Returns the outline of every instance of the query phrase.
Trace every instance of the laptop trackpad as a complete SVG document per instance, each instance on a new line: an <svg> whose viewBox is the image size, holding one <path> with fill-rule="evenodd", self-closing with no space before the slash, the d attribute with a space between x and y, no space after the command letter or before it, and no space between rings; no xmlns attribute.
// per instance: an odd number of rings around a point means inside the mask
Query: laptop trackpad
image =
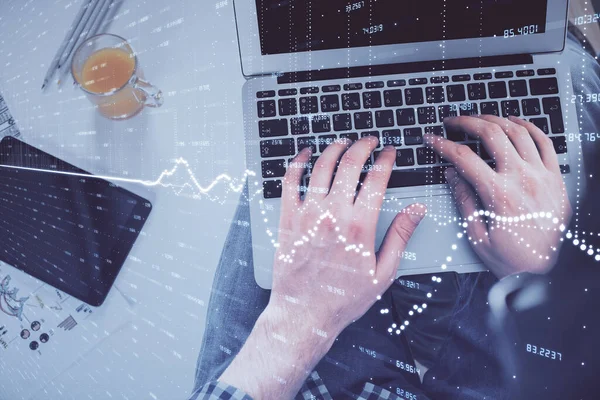
<svg viewBox="0 0 600 400"><path fill-rule="evenodd" d="M386 199L383 206L378 223L376 242L376 247L379 247L391 223L399 211L413 203L420 203L427 206L427 214L413 235L405 252L400 266L399 275L404 275L450 271L465 272L471 272L484 269L481 262L471 248L463 228L460 224L462 220L456 208L453 198L449 195L439 195L422 197L399 199Z"/></svg>

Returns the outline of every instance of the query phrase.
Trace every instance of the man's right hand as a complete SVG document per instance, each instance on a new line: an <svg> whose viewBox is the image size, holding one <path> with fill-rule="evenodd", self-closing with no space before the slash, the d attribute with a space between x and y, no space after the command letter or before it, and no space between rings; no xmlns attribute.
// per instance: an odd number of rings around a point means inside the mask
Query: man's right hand
<svg viewBox="0 0 600 400"><path fill-rule="evenodd" d="M568 225L572 212L552 141L533 124L514 117L508 119L487 115L476 117L460 117L444 119L446 130L461 131L474 138L478 138L496 163L495 171L467 146L458 144L438 136L426 135L425 142L456 167L447 169L446 177L466 224L466 230L470 244L485 264L499 278L519 272L545 273L554 266L560 243L561 225Z"/></svg>

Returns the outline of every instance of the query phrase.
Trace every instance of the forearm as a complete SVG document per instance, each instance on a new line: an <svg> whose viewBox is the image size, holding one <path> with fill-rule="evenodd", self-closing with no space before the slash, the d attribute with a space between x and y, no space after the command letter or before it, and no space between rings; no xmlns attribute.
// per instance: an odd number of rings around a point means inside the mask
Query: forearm
<svg viewBox="0 0 600 400"><path fill-rule="evenodd" d="M219 380L242 390L255 399L292 399L296 394L314 367L330 348L335 337L324 338L312 332L311 324L306 321L293 321L283 316L287 314L268 307L259 318L246 342L234 360L221 376Z"/></svg>

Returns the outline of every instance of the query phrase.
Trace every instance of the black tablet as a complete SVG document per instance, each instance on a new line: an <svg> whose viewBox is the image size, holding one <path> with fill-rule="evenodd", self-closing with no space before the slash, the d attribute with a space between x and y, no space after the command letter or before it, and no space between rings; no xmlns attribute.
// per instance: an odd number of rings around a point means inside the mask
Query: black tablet
<svg viewBox="0 0 600 400"><path fill-rule="evenodd" d="M93 306L101 306L153 207L149 201L108 181L97 178L85 171L71 165L12 137L5 137L0 142L0 260L21 270Z"/></svg>

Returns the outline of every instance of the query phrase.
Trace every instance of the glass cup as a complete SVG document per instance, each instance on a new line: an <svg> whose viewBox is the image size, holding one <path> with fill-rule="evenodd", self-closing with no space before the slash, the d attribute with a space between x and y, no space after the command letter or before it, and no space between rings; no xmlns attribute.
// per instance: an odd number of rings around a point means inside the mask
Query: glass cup
<svg viewBox="0 0 600 400"><path fill-rule="evenodd" d="M96 104L101 115L114 120L121 120L129 118L140 112L145 106L154 107L160 107L163 103L162 91L144 79L138 60L132 48L124 38L111 34L99 34L88 39L79 46L74 54L71 65L71 72L75 81L86 94L92 103Z"/></svg>

